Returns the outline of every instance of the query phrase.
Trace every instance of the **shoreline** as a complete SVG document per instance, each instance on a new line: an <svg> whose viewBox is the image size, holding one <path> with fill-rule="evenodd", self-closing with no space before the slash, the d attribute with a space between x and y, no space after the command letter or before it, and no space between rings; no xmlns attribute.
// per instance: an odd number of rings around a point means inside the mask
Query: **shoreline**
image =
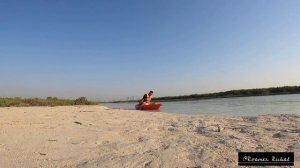
<svg viewBox="0 0 300 168"><path fill-rule="evenodd" d="M156 100L155 97L153 101L160 103L158 102L170 102L187 101L196 101L207 100L224 99L233 99L238 98L259 97L277 96L288 95L297 95L300 93L292 93L290 94L281 94L267 95L263 95L257 96L259 95L251 96L243 96L227 97L222 97L212 98L200 99L194 98L196 99L178 99L162 100ZM102 103L106 104L104 103L136 103L139 101L137 100L133 100L131 101L121 101L105 102L99 102L100 104Z"/></svg>
<svg viewBox="0 0 300 168"><path fill-rule="evenodd" d="M91 106L23 107L0 107L0 167L129 167L195 167L199 166L206 167L222 167L226 165L230 167L237 167L237 155L238 151L248 152L252 151L285 152L291 151L295 152L295 166L300 164L300 116L295 114L271 115L262 115L250 117L236 116L211 116L200 114L195 115L185 114L177 114L161 112L144 112L133 110L112 109L98 105Z"/></svg>
<svg viewBox="0 0 300 168"><path fill-rule="evenodd" d="M293 95L300 94L299 92L288 92L276 93L272 93L264 95L256 94L258 95L239 95L221 96L215 96L209 97L211 96L205 97L200 97L196 98L191 97L194 95L199 96L205 95L218 94L223 93L230 92L232 91L227 91L225 92L212 93L202 94L196 94L179 96L175 96L159 97L154 98L151 100L158 102L168 102L187 101L195 101L202 100L219 99L234 98L253 97L257 97L272 96L289 95ZM126 100L124 101L117 101L101 102L98 103L125 103L136 102L140 100ZM239 91L244 91L242 90L236 90ZM248 90L252 90L250 89L245 89ZM183 97L187 97L188 98L183 98ZM234 89L233 91L235 91Z"/></svg>

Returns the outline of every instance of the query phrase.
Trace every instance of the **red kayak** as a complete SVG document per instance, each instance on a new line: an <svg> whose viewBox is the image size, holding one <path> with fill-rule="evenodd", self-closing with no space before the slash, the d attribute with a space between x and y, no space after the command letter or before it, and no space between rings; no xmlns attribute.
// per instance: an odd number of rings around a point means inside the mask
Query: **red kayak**
<svg viewBox="0 0 300 168"><path fill-rule="evenodd" d="M135 106L136 110L159 110L159 109L162 104L153 103L149 105L142 105L138 104Z"/></svg>

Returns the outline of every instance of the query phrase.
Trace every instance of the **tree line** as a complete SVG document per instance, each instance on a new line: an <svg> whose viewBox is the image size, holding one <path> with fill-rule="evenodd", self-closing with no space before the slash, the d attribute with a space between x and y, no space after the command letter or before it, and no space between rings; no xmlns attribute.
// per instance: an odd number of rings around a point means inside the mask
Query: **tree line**
<svg viewBox="0 0 300 168"><path fill-rule="evenodd" d="M256 96L263 96L272 95L291 94L300 94L300 86L286 86L282 87L277 87L265 88L247 89L233 90L221 92L202 94L195 94L179 96L171 96L163 97L153 98L154 101L175 101L194 100L206 99L221 98L241 97Z"/></svg>

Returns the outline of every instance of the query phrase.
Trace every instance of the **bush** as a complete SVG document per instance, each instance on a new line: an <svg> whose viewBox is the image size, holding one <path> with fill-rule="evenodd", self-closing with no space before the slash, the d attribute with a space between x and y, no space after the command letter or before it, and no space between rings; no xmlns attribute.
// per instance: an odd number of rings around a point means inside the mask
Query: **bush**
<svg viewBox="0 0 300 168"><path fill-rule="evenodd" d="M76 105L94 105L98 103L88 101L85 97L80 97L78 98L74 101L75 106Z"/></svg>
<svg viewBox="0 0 300 168"><path fill-rule="evenodd" d="M88 100L84 97L80 97L76 99L74 103L76 105L83 105L88 103Z"/></svg>

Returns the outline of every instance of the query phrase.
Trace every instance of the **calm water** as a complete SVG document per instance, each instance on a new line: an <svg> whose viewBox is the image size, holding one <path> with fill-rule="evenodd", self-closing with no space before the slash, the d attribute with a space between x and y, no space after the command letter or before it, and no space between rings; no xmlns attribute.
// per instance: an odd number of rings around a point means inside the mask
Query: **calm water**
<svg viewBox="0 0 300 168"><path fill-rule="evenodd" d="M163 105L160 110L161 111L173 113L194 114L224 115L231 115L248 116L270 114L296 114L300 115L300 94L296 94L292 95L287 95L265 96L250 97L234 98L225 98L204 100L190 101L166 102L162 102ZM106 103L102 105L112 108L133 109L136 103Z"/></svg>

